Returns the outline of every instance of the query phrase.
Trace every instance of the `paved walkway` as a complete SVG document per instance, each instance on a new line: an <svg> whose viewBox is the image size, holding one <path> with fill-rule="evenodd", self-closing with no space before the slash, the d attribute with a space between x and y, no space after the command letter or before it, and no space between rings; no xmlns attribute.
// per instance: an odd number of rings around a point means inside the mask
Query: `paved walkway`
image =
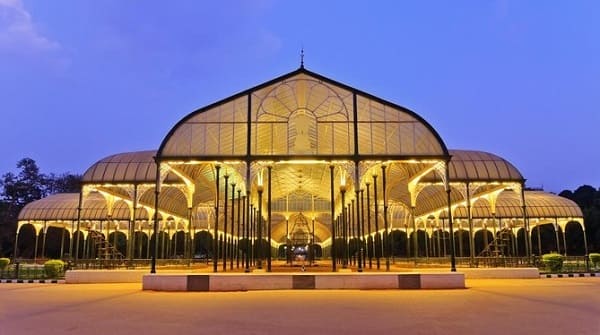
<svg viewBox="0 0 600 335"><path fill-rule="evenodd" d="M0 335L38 334L169 334L283 334L287 335L328 334L515 334L600 334L600 278L560 278L555 279L503 280L467 280L468 289L462 290L300 291L277 291L218 293L173 293L141 291L140 284L0 284Z"/></svg>

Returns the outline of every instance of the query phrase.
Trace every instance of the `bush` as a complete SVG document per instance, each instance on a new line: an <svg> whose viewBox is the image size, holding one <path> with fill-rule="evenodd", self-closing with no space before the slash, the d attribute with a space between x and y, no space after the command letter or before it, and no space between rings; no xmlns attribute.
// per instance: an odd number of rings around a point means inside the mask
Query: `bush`
<svg viewBox="0 0 600 335"><path fill-rule="evenodd" d="M0 270L4 270L10 262L10 259L8 258L0 258Z"/></svg>
<svg viewBox="0 0 600 335"><path fill-rule="evenodd" d="M47 277L51 278L55 278L62 274L63 273L64 265L65 263L61 260L49 260L44 263L44 270Z"/></svg>
<svg viewBox="0 0 600 335"><path fill-rule="evenodd" d="M557 253L551 253L549 254L544 254L542 257L542 261L543 263L550 272L557 272L561 271L563 264L563 256Z"/></svg>
<svg viewBox="0 0 600 335"><path fill-rule="evenodd" d="M589 259L592 263L594 267L598 267L600 264L600 253L590 253L589 255ZM0 267L1 269L1 265Z"/></svg>

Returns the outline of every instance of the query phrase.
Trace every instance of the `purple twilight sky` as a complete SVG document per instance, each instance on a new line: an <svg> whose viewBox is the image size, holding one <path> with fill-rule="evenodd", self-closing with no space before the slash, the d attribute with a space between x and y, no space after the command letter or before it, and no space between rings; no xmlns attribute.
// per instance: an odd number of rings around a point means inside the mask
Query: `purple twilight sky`
<svg viewBox="0 0 600 335"><path fill-rule="evenodd" d="M305 48L305 64L308 69L413 110L435 127L450 148L490 151L514 163L528 180L526 185L556 192L585 184L600 187L600 81L600 1L593 1L350 1L261 1L36 0L0 0L0 141L1 145L0 174L15 170L16 161L26 156L35 159L44 173L83 173L93 162L115 153L156 148L174 124L193 110L298 68L300 49Z"/></svg>

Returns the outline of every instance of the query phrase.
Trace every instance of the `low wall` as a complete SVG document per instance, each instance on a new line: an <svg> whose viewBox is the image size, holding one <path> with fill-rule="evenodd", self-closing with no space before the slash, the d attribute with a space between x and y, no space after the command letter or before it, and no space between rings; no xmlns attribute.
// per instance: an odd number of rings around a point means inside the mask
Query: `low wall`
<svg viewBox="0 0 600 335"><path fill-rule="evenodd" d="M313 289L458 289L465 288L465 278L463 273L438 273L325 273L282 274L276 273L227 274L144 274L142 284L144 290L167 291L233 291L266 290Z"/></svg>
<svg viewBox="0 0 600 335"><path fill-rule="evenodd" d="M65 282L68 284L95 283L141 283L144 275L148 274L148 270L70 270L65 273Z"/></svg>
<svg viewBox="0 0 600 335"><path fill-rule="evenodd" d="M534 267L531 268L461 268L460 271L465 274L466 279L540 279L539 269Z"/></svg>

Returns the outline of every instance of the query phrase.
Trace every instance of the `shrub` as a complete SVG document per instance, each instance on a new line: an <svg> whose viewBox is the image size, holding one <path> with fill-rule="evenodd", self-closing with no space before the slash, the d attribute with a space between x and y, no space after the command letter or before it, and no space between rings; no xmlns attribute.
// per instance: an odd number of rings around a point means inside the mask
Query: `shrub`
<svg viewBox="0 0 600 335"><path fill-rule="evenodd" d="M10 263L10 259L8 258L0 258L0 270L1 270L5 269L8 264Z"/></svg>
<svg viewBox="0 0 600 335"><path fill-rule="evenodd" d="M557 272L561 271L563 264L563 256L557 253L552 253L548 254L544 254L542 257L542 261L543 263L549 271L553 272Z"/></svg>
<svg viewBox="0 0 600 335"><path fill-rule="evenodd" d="M61 260L49 260L44 263L44 270L47 277L51 278L55 278L62 274L64 267L64 262Z"/></svg>
<svg viewBox="0 0 600 335"><path fill-rule="evenodd" d="M600 253L590 253L589 255L589 259L592 263L594 267L598 267L600 264ZM0 267L1 269L1 265Z"/></svg>

